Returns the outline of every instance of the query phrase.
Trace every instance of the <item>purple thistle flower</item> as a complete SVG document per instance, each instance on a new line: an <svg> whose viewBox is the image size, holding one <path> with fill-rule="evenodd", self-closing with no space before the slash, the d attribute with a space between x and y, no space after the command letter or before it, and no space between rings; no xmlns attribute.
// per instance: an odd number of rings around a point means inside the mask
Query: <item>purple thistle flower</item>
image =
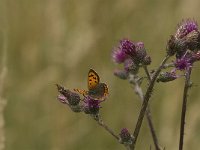
<svg viewBox="0 0 200 150"><path fill-rule="evenodd" d="M104 101L102 100L95 99L89 96L86 96L84 99L84 107L83 105L85 113L88 114L98 114L99 110L100 107L101 109L100 103Z"/></svg>
<svg viewBox="0 0 200 150"><path fill-rule="evenodd" d="M175 35L176 40L177 39L181 39L191 32L194 31L198 31L198 25L196 21L192 19L185 19L187 20L182 20L178 25L177 31Z"/></svg>
<svg viewBox="0 0 200 150"><path fill-rule="evenodd" d="M187 70L192 67L194 62L199 61L200 61L200 51L195 52L187 50L189 51L185 52L185 54L181 54L183 55L181 57L177 57L175 62L174 63L175 69L171 72L176 72L174 71L179 70L183 71Z"/></svg>
<svg viewBox="0 0 200 150"><path fill-rule="evenodd" d="M185 55L183 57L179 58L178 57L174 63L175 66L177 70L182 70L180 71L184 70L188 70L191 66L192 68L191 58L190 58Z"/></svg>
<svg viewBox="0 0 200 150"><path fill-rule="evenodd" d="M124 62L127 58L127 56L124 51L123 51L119 48L120 49L113 50L112 54L112 58L114 62L119 63L119 64Z"/></svg>
<svg viewBox="0 0 200 150"><path fill-rule="evenodd" d="M127 75L130 73L137 74L141 65L148 65L151 63L151 59L150 56L147 55L143 42L137 42L135 43L128 39L124 39L120 41L118 48L113 51L112 56L113 60L117 63L123 63L124 65L124 72L120 71L114 72L115 75L122 79L127 79Z"/></svg>
<svg viewBox="0 0 200 150"><path fill-rule="evenodd" d="M136 54L135 43L134 43L131 41L127 39L122 39L124 40L121 40L119 45L117 49L114 50L112 54L112 59L113 57L114 62L119 63L124 63L125 60L130 57L134 57Z"/></svg>
<svg viewBox="0 0 200 150"><path fill-rule="evenodd" d="M134 56L136 53L136 48L135 43L134 43L131 41L127 39L124 39L120 41L120 46L119 47L121 50L122 51L126 54L132 57L134 57Z"/></svg>

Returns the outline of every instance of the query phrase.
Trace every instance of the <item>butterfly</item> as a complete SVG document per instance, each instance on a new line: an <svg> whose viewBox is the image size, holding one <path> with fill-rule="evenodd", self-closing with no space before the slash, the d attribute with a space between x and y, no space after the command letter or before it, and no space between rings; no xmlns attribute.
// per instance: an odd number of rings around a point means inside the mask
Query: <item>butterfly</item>
<svg viewBox="0 0 200 150"><path fill-rule="evenodd" d="M88 95L95 99L104 99L108 94L108 86L104 83L100 83L100 78L98 74L92 69L90 69L88 73L88 91L79 89L75 89L73 90L81 94L85 97L87 95Z"/></svg>

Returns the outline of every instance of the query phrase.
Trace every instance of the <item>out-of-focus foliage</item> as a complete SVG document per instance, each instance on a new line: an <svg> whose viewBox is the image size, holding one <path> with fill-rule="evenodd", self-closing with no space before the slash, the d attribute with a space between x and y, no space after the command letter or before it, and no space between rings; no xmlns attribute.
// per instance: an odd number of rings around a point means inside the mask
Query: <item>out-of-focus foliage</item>
<svg viewBox="0 0 200 150"><path fill-rule="evenodd" d="M71 89L76 88L87 88L86 76L89 68L95 69L100 76L102 81L107 83L109 86L110 95L107 101L103 105L101 112L105 122L118 134L123 127L128 128L132 133L135 126L141 104L128 83L118 79L113 74L113 70L116 66L111 62L111 51L119 39L126 37L136 41L143 41L148 51L152 58L152 69L158 65L165 53L166 42L170 34L174 34L176 25L182 18L190 17L195 19L200 22L199 8L200 4L199 0L183 1L178 1L172 0L166 1L152 0L154 1L140 0L72 0L17 0L13 1L9 0L2 0L0 3L0 42L2 45L3 39L2 31L6 30L8 39L7 62L8 74L6 78L6 89L4 94L8 101L5 112L6 150L87 150L91 149L100 150L109 150L113 149L124 150L123 146L118 144L115 139L108 134L92 120L87 116L83 114L75 114L56 100L57 93L55 83L61 83L66 87ZM181 98L183 89L183 78L176 81L165 84L158 83L155 89L151 101L153 120L155 124L157 133L160 140L160 144L168 149L174 149L178 147ZM199 111L200 99L199 86L194 86L200 84L199 74L200 74L199 64L196 64L192 76L194 84L189 96L185 140L185 149L197 149L200 145L200 137L199 133L200 115ZM148 149L153 143L146 121L144 121L137 145L137 149Z"/></svg>

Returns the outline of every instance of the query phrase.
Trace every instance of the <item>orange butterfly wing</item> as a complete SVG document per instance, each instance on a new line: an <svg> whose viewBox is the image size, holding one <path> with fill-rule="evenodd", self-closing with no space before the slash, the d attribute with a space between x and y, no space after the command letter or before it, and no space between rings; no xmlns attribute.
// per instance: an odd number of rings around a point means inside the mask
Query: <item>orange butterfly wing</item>
<svg viewBox="0 0 200 150"><path fill-rule="evenodd" d="M90 90L95 89L95 87L99 84L100 80L100 79L97 73L92 69L90 69L88 75L88 89Z"/></svg>
<svg viewBox="0 0 200 150"><path fill-rule="evenodd" d="M104 93L104 97L105 97L109 94L108 89L108 87L105 83L104 85L104 91L105 89Z"/></svg>
<svg viewBox="0 0 200 150"><path fill-rule="evenodd" d="M74 91L79 93L84 96L88 94L89 93L85 90L79 89L74 89Z"/></svg>
<svg viewBox="0 0 200 150"><path fill-rule="evenodd" d="M102 99L106 97L108 94L108 86L104 83L100 83L100 78L96 72L92 69L90 69L88 73L88 91L79 89L75 89L73 90L83 95L84 96L89 95L93 97L98 99Z"/></svg>

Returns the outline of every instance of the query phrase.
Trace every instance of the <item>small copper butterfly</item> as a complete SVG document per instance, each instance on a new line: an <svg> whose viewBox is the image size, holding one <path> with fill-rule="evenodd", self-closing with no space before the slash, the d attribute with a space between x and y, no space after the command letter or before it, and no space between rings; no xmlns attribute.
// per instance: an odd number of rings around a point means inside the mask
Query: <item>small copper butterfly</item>
<svg viewBox="0 0 200 150"><path fill-rule="evenodd" d="M83 95L84 96L88 95L95 99L104 99L108 94L108 86L104 83L100 83L100 78L98 74L92 69L90 69L88 73L88 91L79 89L75 89L73 90Z"/></svg>

